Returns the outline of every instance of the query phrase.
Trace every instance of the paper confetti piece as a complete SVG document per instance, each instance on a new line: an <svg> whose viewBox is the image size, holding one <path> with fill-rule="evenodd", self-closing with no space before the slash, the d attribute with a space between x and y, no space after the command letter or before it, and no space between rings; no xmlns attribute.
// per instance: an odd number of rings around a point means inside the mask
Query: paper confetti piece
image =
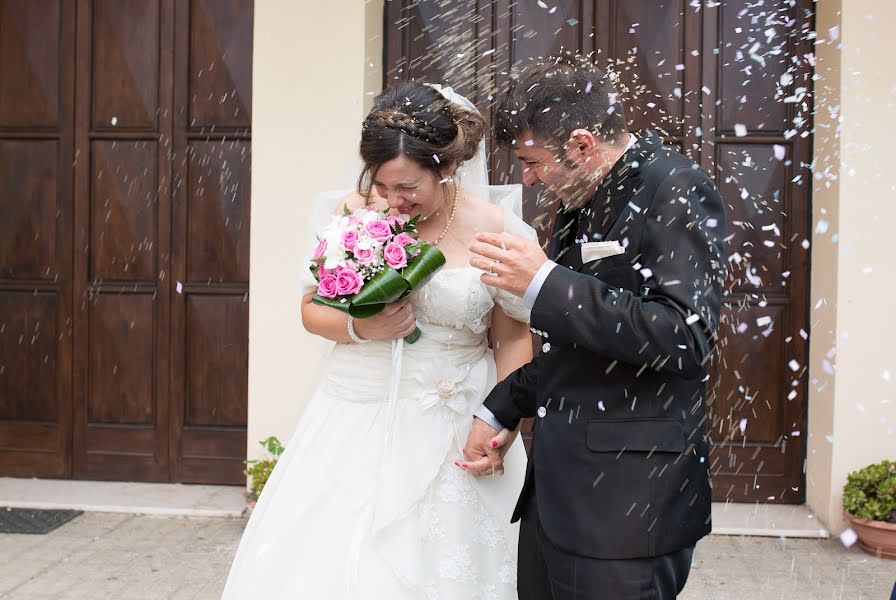
<svg viewBox="0 0 896 600"><path fill-rule="evenodd" d="M858 536L852 528L848 528L842 532L839 537L842 544L847 548L848 548L855 544L858 540Z"/></svg>

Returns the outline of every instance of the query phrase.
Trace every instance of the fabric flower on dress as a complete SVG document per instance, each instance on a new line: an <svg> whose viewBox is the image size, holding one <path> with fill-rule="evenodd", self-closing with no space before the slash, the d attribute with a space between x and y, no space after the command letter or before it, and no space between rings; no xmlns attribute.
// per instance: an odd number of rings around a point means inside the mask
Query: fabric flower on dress
<svg viewBox="0 0 896 600"><path fill-rule="evenodd" d="M450 410L464 417L472 410L474 402L478 399L476 387L467 381L471 365L459 367L443 359L436 359L428 371L417 377L421 385L421 389L419 401L424 411L435 409L440 410L447 417L451 417Z"/></svg>

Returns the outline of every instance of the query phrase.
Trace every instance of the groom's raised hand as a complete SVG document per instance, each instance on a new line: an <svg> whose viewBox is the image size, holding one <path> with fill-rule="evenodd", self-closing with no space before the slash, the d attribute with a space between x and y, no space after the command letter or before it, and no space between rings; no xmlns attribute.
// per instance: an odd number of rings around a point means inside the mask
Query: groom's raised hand
<svg viewBox="0 0 896 600"><path fill-rule="evenodd" d="M465 461L455 461L456 466L476 476L504 475L503 459L514 436L514 432L505 428L499 432L478 417L473 419L473 423L463 452Z"/></svg>
<svg viewBox="0 0 896 600"><path fill-rule="evenodd" d="M476 256L470 258L470 265L486 272L480 277L483 283L505 290L522 298L539 269L549 260L544 251L536 241L505 233L479 233L469 248Z"/></svg>

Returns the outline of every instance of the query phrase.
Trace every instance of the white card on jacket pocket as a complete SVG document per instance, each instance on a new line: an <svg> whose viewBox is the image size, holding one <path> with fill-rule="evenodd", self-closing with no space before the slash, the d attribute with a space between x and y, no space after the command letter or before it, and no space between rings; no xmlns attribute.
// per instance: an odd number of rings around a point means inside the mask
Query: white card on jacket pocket
<svg viewBox="0 0 896 600"><path fill-rule="evenodd" d="M604 241L602 242L588 242L581 244L582 264L593 261L625 253L624 247L617 241Z"/></svg>

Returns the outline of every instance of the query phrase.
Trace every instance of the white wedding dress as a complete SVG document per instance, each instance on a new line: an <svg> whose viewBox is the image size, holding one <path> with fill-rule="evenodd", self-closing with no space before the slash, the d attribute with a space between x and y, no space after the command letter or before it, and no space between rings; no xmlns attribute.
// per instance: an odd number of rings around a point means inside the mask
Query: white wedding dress
<svg viewBox="0 0 896 600"><path fill-rule="evenodd" d="M240 543L224 592L224 599L381 600L516 600L517 527L509 522L524 476L526 456L520 439L508 450L504 477L475 478L456 467L474 412L496 382L495 363L486 336L495 303L516 320L527 322L529 314L520 299L482 284L476 268L444 268L412 296L423 335L417 343L378 342L336 346L323 367L321 381L256 506ZM400 369L400 379L390 377L394 368Z"/></svg>

